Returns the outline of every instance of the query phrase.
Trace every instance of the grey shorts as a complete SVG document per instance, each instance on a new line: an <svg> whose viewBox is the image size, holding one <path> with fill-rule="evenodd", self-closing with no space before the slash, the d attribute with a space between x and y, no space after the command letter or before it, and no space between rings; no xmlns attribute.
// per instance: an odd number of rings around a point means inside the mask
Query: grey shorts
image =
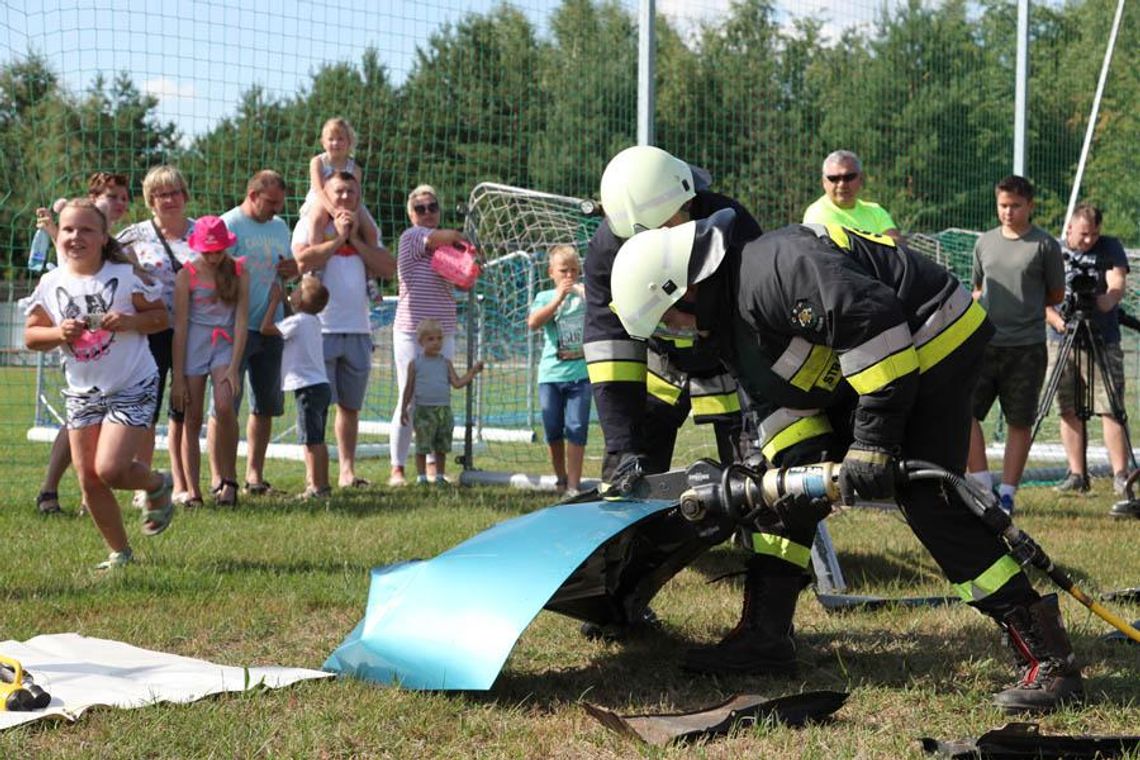
<svg viewBox="0 0 1140 760"><path fill-rule="evenodd" d="M74 429L101 424L107 422L129 427L150 428L157 403L158 378L157 373L134 385L113 393L105 394L97 388L82 393L65 390L61 392L65 399L67 426Z"/></svg>
<svg viewBox="0 0 1140 760"><path fill-rule="evenodd" d="M327 421L327 414L330 403L331 395L329 382L314 385L294 390L297 414L298 443L304 445L313 445L325 443L325 433Z"/></svg>
<svg viewBox="0 0 1140 760"><path fill-rule="evenodd" d="M188 326L184 374L189 377L209 375L215 368L227 368L232 361L233 330L190 323Z"/></svg>
<svg viewBox="0 0 1140 760"><path fill-rule="evenodd" d="M369 334L328 333L323 335L324 356L326 372L331 388L331 402L350 410L358 410L362 408L371 367L372 340Z"/></svg>
<svg viewBox="0 0 1140 760"><path fill-rule="evenodd" d="M1078 370L1076 352L1071 352L1061 373L1055 398L1059 411L1063 413L1075 412L1077 407L1077 398L1085 393L1085 385L1084 368ZM1123 398L1125 377L1123 348L1119 342L1105 345L1104 357L1111 377L1123 406ZM1111 414L1112 410L1106 386L1099 369L1094 363L1093 368L1093 414ZM1059 341L1049 341L1049 368L1052 373L1061 345Z"/></svg>
<svg viewBox="0 0 1140 760"><path fill-rule="evenodd" d="M986 346L983 356L973 399L973 411L976 419L984 420L995 400L999 401L1004 418L1008 424L1021 427L1031 427L1035 421L1039 395L1044 381L1047 362L1047 350L1044 342L1026 346L1004 347Z"/></svg>

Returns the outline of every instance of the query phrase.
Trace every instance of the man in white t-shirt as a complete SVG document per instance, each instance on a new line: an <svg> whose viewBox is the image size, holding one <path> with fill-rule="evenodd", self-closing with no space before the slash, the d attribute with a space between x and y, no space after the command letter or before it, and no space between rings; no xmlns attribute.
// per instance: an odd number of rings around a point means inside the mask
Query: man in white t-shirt
<svg viewBox="0 0 1140 760"><path fill-rule="evenodd" d="M344 172L335 174L326 181L325 188L335 212L322 242L309 241L309 225L303 220L296 225L292 241L293 252L301 271L318 273L330 296L328 304L320 314L326 371L331 388L331 400L336 406L335 432L338 449L340 487L367 486L368 482L355 474L355 460L359 414L363 404L371 363L372 346L367 285L369 277L391 278L396 272L396 260L379 242L368 239L370 227L359 223L360 187L354 175Z"/></svg>

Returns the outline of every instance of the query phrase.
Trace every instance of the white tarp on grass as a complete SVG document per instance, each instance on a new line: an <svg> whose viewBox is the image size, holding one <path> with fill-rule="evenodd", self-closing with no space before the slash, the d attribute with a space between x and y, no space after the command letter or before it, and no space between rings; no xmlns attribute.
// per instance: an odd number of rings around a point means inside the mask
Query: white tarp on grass
<svg viewBox="0 0 1140 760"><path fill-rule="evenodd" d="M139 648L116 641L87 637L72 633L37 636L25 642L0 641L0 653L17 660L52 697L49 708L30 712L0 712L0 730L47 717L55 717L73 721L92 706L109 706L127 709L142 707L161 702L188 703L220 692L238 692L257 687L274 688L286 686L301 680L332 677L330 673L315 670L274 666L244 668L219 665L207 661Z"/></svg>

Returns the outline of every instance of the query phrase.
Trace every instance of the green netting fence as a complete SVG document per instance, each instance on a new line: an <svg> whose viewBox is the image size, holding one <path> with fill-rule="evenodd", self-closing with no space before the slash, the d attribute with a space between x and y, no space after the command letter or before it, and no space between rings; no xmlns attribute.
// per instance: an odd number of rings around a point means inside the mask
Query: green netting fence
<svg viewBox="0 0 1140 760"><path fill-rule="evenodd" d="M447 226L476 225L456 209L461 202L480 215L476 188L501 185L572 200L593 198L606 159L637 139L637 3L539 0L505 3L428 0L418 3L286 3L252 8L213 2L114 5L94 0L0 0L0 260L5 288L0 403L5 442L22 442L29 428L55 425L59 370L23 350L18 300L34 283L24 267L37 205L85 191L84 177L97 169L130 176L134 201L126 222L149 218L141 197L141 179L153 164L174 163L189 178L191 216L223 212L240 202L247 178L261 167L279 170L291 184L285 219L292 225L307 185L307 160L319 151L319 126L332 115L345 116L358 133L355 157L364 170L364 198L390 245L407 225L403 202L410 188L425 181L439 188ZM926 235L957 274L967 277L971 232L994 226L992 183L1012 170L1015 9L1014 2L724 2L671 0L657 3L655 142L712 172L718 189L743 200L767 229L795 221L820 193L820 162L829 151L843 147L860 153L869 176L865 196L884 204L904 231ZM595 219L581 213L571 229L530 224L506 201L494 261L473 305L461 304L461 319L474 321L490 368L476 389L477 466L543 472L546 455L542 443L497 441L492 430L520 427L533 433L532 338L525 333L523 292L542 287L545 249L556 235L582 246ZM1032 6L1027 172L1038 188L1037 222L1059 234L1113 10L1108 0L1085 0ZM1127 180L1137 169L1140 28L1133 5L1126 12L1082 193L1106 211L1105 232L1139 243L1140 187ZM365 414L365 446L382 453L394 399L389 301L376 307L374 371ZM679 457L703 452L707 433L686 434ZM21 461L41 460L45 446L8 446ZM596 457L601 437L595 432L588 452Z"/></svg>

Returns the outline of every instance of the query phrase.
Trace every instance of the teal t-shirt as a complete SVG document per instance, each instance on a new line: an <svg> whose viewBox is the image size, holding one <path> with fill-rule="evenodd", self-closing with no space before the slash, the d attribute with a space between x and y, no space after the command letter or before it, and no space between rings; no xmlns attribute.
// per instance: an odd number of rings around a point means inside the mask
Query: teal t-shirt
<svg viewBox="0 0 1140 760"><path fill-rule="evenodd" d="M543 326L544 343L539 365L538 382L572 382L586 379L588 375L582 349L586 305L583 298L572 292L565 298L552 319ZM531 311L550 304L556 298L556 290L544 290L536 295Z"/></svg>
<svg viewBox="0 0 1140 760"><path fill-rule="evenodd" d="M244 267L249 274L249 318L248 329L254 331L259 329L269 302L270 289L277 277L277 265L280 260L293 258L291 250L291 233L285 222L276 216L262 224L245 215L240 206L227 211L222 217L231 233L238 237L233 250L234 258L245 257ZM279 303L273 321L280 321L283 317L282 307Z"/></svg>

